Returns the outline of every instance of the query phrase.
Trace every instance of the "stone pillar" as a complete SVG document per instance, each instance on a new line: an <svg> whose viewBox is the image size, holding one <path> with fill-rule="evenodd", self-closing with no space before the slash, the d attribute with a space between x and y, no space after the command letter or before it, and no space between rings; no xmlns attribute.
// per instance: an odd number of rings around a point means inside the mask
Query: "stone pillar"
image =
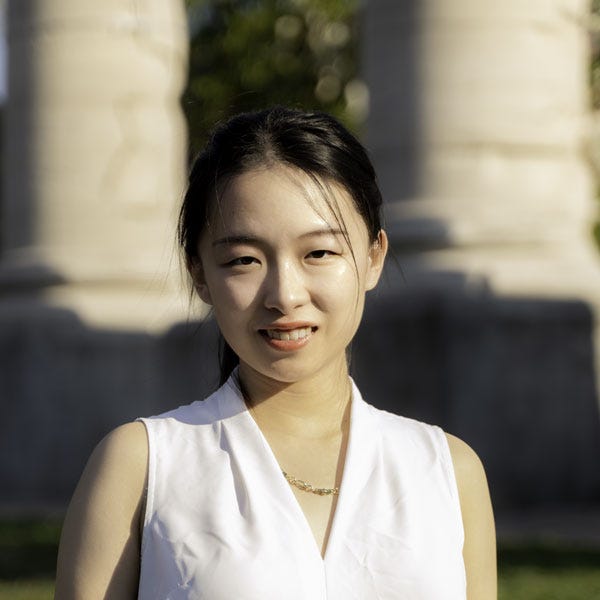
<svg viewBox="0 0 600 600"><path fill-rule="evenodd" d="M186 163L185 122L178 102L186 79L188 36L183 1L127 0L20 0L9 3L9 97L5 115L0 282L3 310L33 303L72 309L86 322L111 328L160 328L185 314L185 296L173 276L179 268L174 236L177 209L182 193Z"/></svg>
<svg viewBox="0 0 600 600"><path fill-rule="evenodd" d="M599 357L600 267L591 236L596 187L587 159L590 127L588 34L586 30L589 2L582 0L406 0L371 0L367 5L365 69L371 97L367 139L387 201L387 228L405 277L393 273L388 279L399 284L382 292L357 340L356 364L379 388L364 387L368 398L380 393L388 409L438 424L472 444L486 465L493 501L499 515L558 506L567 513L586 503L597 507L600 496L600 473L593 461L600 451Z"/></svg>
<svg viewBox="0 0 600 600"><path fill-rule="evenodd" d="M591 238L595 185L585 153L589 128L589 42L586 27L589 2L582 0L454 0L370 1L367 8L365 68L371 96L368 139L388 204L388 229L410 285L447 289L455 281L461 289L470 284L484 284L497 294L584 298L597 304L600 290L598 255Z"/></svg>

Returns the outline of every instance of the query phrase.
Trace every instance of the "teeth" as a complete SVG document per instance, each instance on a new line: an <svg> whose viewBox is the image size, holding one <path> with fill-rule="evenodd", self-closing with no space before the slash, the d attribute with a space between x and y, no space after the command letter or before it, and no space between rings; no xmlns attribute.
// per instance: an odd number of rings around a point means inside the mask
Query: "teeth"
<svg viewBox="0 0 600 600"><path fill-rule="evenodd" d="M311 327L305 327L292 330L288 330L284 331L271 329L266 330L267 334L271 339L275 339L285 341L302 339L310 335L311 331Z"/></svg>

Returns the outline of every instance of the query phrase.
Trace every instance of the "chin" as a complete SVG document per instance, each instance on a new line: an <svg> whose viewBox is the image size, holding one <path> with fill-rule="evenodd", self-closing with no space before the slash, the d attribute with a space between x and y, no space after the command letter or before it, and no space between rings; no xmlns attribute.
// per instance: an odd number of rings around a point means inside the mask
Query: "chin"
<svg viewBox="0 0 600 600"><path fill-rule="evenodd" d="M313 379L328 369L322 360L317 364L311 364L305 360L299 360L300 357L295 357L283 358L268 364L246 363L246 368L260 376L283 384L292 384ZM345 355L344 356L344 365L346 364Z"/></svg>
<svg viewBox="0 0 600 600"><path fill-rule="evenodd" d="M281 383L291 384L310 378L313 374L312 370L300 367L294 367L279 365L273 365L268 368L254 368L252 369L264 377Z"/></svg>

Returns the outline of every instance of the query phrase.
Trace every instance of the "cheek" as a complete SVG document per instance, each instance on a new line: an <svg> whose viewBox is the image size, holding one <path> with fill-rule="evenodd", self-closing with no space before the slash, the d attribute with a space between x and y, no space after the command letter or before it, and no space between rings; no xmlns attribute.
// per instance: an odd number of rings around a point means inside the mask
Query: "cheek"
<svg viewBox="0 0 600 600"><path fill-rule="evenodd" d="M208 283L212 298L214 307L216 312L235 311L243 311L251 307L255 302L260 286L260 282L255 278L247 276L236 276L238 277L220 278L216 278Z"/></svg>
<svg viewBox="0 0 600 600"><path fill-rule="evenodd" d="M359 269L358 273L353 263L344 261L332 269L328 269L326 273L323 271L313 283L314 297L325 305L324 308L330 310L334 308L343 314L353 312L355 306L361 303L361 290L363 286Z"/></svg>
<svg viewBox="0 0 600 600"><path fill-rule="evenodd" d="M235 351L240 351L236 342L240 333L246 330L253 303L254 294L251 287L238 281L220 280L211 287L213 314L220 329L226 340Z"/></svg>

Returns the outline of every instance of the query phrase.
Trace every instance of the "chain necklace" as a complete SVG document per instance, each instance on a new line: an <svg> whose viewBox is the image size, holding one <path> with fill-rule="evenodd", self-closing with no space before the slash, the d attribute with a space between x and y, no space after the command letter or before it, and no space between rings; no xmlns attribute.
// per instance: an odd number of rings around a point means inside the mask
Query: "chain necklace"
<svg viewBox="0 0 600 600"><path fill-rule="evenodd" d="M329 495L339 495L339 487L329 488L316 488L311 484L305 481L296 478L282 470L283 475L289 484L294 486L303 491L311 493L322 496Z"/></svg>
<svg viewBox="0 0 600 600"><path fill-rule="evenodd" d="M339 495L339 487L329 488L317 488L305 481L298 479L282 470L284 477L289 484L303 491L321 496L332 495ZM257 425L258 427L258 422L254 417L254 413L252 405L243 390L238 372L236 372L236 382L241 393L248 411Z"/></svg>

